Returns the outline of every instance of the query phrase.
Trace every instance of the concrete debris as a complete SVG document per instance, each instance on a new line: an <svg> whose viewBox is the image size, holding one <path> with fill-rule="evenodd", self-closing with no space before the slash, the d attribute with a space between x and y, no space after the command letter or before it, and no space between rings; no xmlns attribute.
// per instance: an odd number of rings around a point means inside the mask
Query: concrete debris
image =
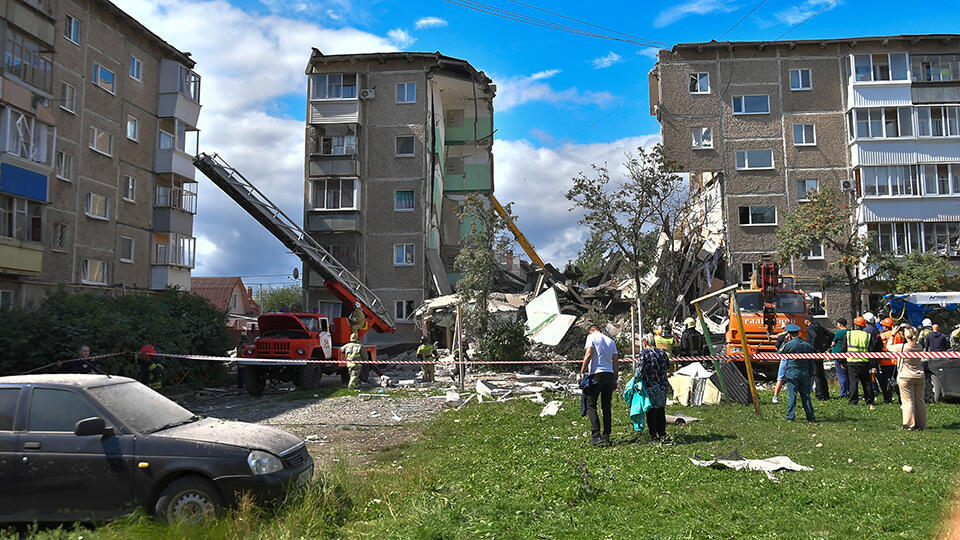
<svg viewBox="0 0 960 540"><path fill-rule="evenodd" d="M482 381L478 380L476 383L476 391L479 395L493 399L494 397L494 390L499 390L498 388L489 383Z"/></svg>
<svg viewBox="0 0 960 540"><path fill-rule="evenodd" d="M399 416L395 411L391 411L392 416L392 420L397 421L397 422L402 421L402 417Z"/></svg>
<svg viewBox="0 0 960 540"><path fill-rule="evenodd" d="M469 403L477 394L472 394L458 406L457 405L456 410L460 410L461 409Z"/></svg>
<svg viewBox="0 0 960 540"><path fill-rule="evenodd" d="M542 395L542 394L537 393L539 394L535 394L535 396L531 398L531 401L535 403L544 403L545 401Z"/></svg>
<svg viewBox="0 0 960 540"><path fill-rule="evenodd" d="M564 402L555 400L547 403L540 413L540 417L549 416L555 416L559 411Z"/></svg>
<svg viewBox="0 0 960 540"><path fill-rule="evenodd" d="M692 463L699 466L717 469L753 470L764 472L769 480L779 483L778 478L772 473L779 470L798 471L810 471L814 469L796 463L788 457L784 456L777 456L765 459L748 459L742 458L734 453L734 459L726 459L722 458L707 460L701 460L689 458Z"/></svg>
<svg viewBox="0 0 960 540"><path fill-rule="evenodd" d="M452 391L447 391L445 397L445 402L446 406L451 407L458 407L461 403L461 399L459 393Z"/></svg>
<svg viewBox="0 0 960 540"><path fill-rule="evenodd" d="M665 415L666 421L668 424L677 425L682 425L700 420L700 418L689 416L681 412L675 415Z"/></svg>

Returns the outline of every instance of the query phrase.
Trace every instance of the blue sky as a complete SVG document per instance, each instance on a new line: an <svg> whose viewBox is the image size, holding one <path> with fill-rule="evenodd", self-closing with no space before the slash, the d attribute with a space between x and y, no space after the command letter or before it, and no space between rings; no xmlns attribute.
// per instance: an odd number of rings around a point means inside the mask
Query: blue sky
<svg viewBox="0 0 960 540"><path fill-rule="evenodd" d="M658 142L659 125L649 114L647 74L654 64L654 50L633 44L569 34L496 17L441 0L115 0L117 4L176 47L192 52L203 80L200 151L220 153L298 220L302 214L304 87L303 71L312 45L329 54L389 50L434 51L467 60L494 79L499 88L495 103L495 179L498 199L514 202L520 225L545 259L560 264L575 256L585 236L563 196L572 176L598 162L620 163L624 151ZM767 0L725 37L730 40L773 40L813 13L826 9L783 38L807 39L896 34L956 32L960 9L955 1L923 2L923 9L903 9L903 3L884 0L867 3L850 0ZM652 3L614 1L592 4L562 0L486 0L489 5L549 21L612 34L530 8L534 6L648 40L667 43L715 40L758 4L759 0L688 0ZM197 275L265 275L289 273L298 261L200 174L200 200L194 235L198 236Z"/></svg>

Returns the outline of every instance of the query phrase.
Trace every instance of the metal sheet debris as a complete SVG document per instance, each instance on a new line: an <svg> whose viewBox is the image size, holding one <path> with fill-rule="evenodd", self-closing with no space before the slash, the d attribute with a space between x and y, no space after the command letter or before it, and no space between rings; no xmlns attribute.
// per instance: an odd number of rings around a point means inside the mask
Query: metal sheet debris
<svg viewBox="0 0 960 540"><path fill-rule="evenodd" d="M735 455L733 459L725 459L721 458L706 460L701 460L689 458L692 463L699 466L719 469L752 470L764 472L769 480L779 483L777 477L773 475L773 472L781 470L798 471L810 471L814 469L800 465L795 462L787 456L777 456L765 459L746 459Z"/></svg>

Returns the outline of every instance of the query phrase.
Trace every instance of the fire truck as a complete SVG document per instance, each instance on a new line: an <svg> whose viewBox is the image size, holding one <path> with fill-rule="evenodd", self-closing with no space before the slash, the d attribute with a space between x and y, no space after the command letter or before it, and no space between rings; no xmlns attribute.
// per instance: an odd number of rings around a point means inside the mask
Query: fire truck
<svg viewBox="0 0 960 540"><path fill-rule="evenodd" d="M258 318L259 337L239 354L238 365L245 368L244 385L250 395L261 395L269 381L290 381L307 390L318 385L322 375L338 372L346 380L348 376L341 346L349 341L351 330L346 317L329 318L315 313L267 313ZM324 280L324 287L344 304L344 311L351 312L359 305L365 317L365 327L359 331L360 337L368 330L384 333L396 332L395 325L380 299L307 233L303 230L246 178L217 155L201 153L193 160L196 167ZM376 359L376 347L366 346L371 361ZM333 360L337 362L320 363L315 360Z"/></svg>

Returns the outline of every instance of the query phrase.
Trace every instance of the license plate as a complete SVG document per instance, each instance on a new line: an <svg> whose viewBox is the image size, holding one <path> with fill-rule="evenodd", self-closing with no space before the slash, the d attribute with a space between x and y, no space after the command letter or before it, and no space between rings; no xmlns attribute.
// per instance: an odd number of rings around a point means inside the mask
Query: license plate
<svg viewBox="0 0 960 540"><path fill-rule="evenodd" d="M312 478L313 473L313 469L312 467L299 475L296 482L298 487L307 484Z"/></svg>

